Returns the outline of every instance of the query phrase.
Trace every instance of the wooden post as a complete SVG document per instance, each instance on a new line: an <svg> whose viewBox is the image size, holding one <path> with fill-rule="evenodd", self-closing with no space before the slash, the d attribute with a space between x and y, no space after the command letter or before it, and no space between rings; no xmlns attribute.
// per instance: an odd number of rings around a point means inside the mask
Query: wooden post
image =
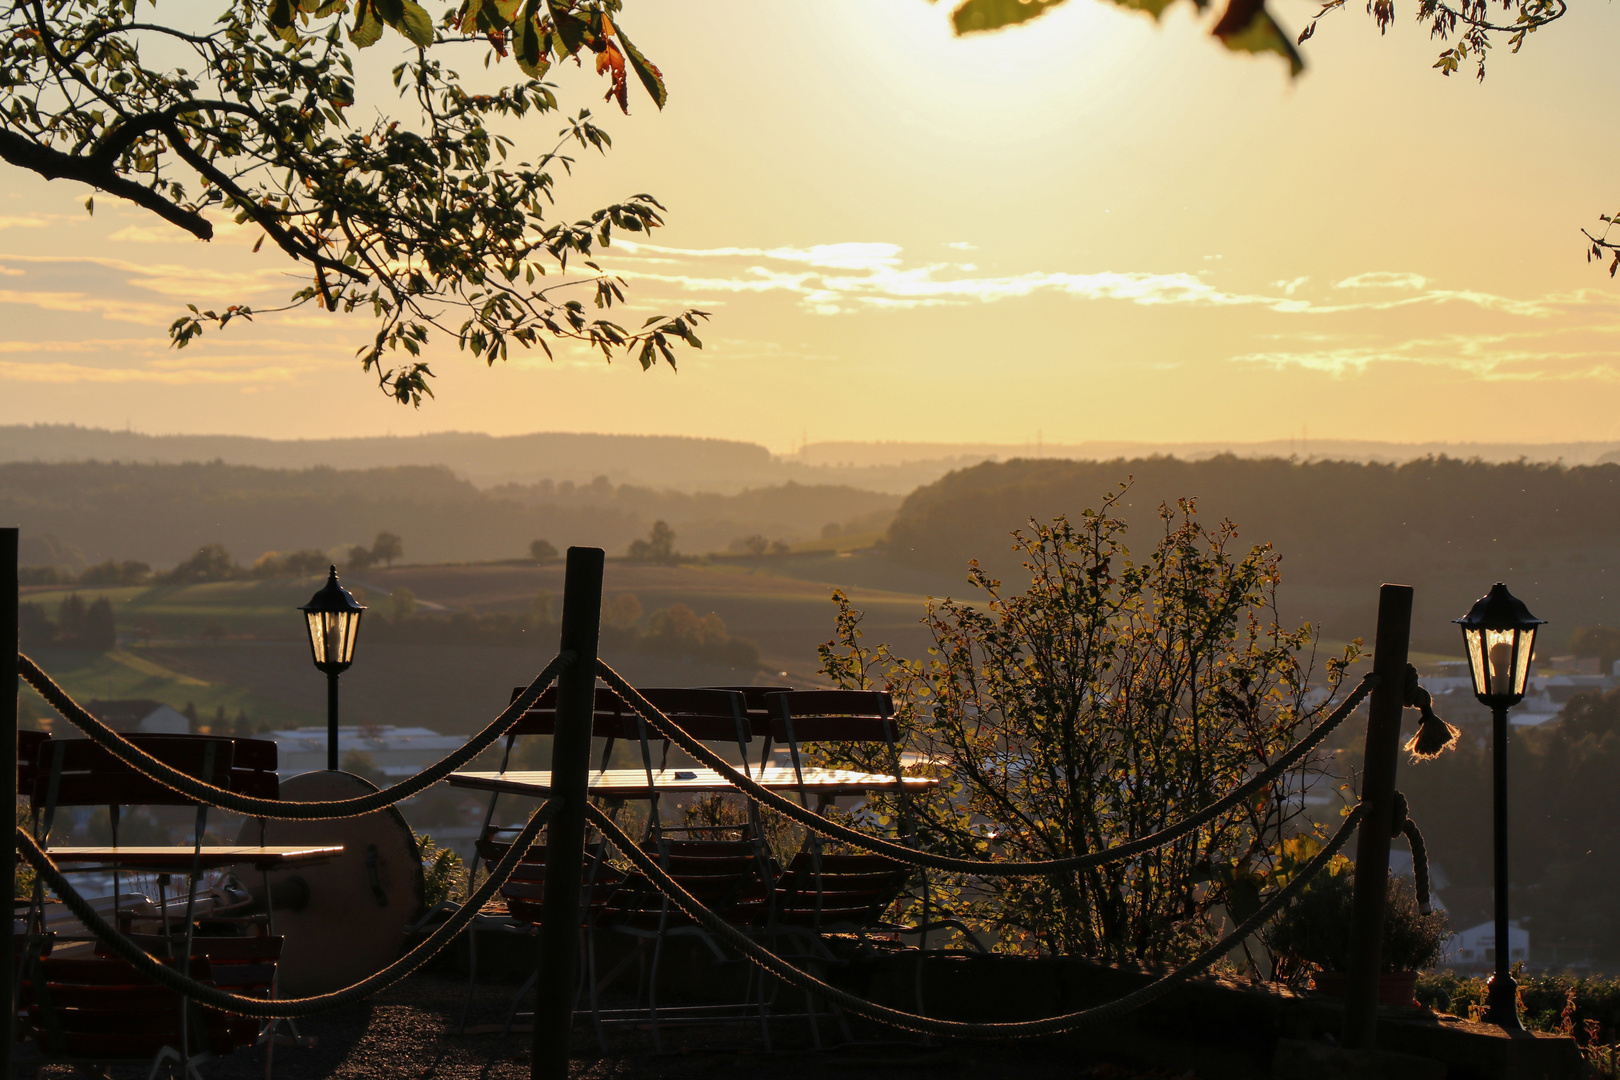
<svg viewBox="0 0 1620 1080"><path fill-rule="evenodd" d="M19 589L18 574L19 532L18 528L2 528L0 532L0 668L6 689L0 696L0 777L6 785L15 809L17 781L18 680L17 659L19 644ZM0 1031L0 1077L13 1077L16 1004L14 999L15 941L12 927L8 926L0 937L0 980L4 988L0 993L0 1009L5 1017ZM0 876L6 881L5 890L14 894L17 855L15 832L12 840L3 845L4 854L0 856Z"/></svg>
<svg viewBox="0 0 1620 1080"><path fill-rule="evenodd" d="M567 551L560 648L575 652L575 662L560 675L557 685L557 713L551 765L551 792L561 803L548 825L531 1058L531 1080L568 1080L573 1006L578 973L580 887L584 854L584 839L604 561L603 549L571 547Z"/></svg>
<svg viewBox="0 0 1620 1080"><path fill-rule="evenodd" d="M1373 664L1378 680L1371 694L1365 747L1361 797L1364 815L1358 829L1343 1046L1370 1050L1375 1043L1381 961L1380 950L1385 910L1395 786L1414 590L1409 586L1385 584L1381 586Z"/></svg>

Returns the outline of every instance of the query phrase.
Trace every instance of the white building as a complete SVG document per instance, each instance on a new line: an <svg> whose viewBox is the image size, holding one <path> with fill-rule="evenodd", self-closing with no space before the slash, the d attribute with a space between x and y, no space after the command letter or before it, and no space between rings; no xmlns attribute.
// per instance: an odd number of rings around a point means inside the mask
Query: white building
<svg viewBox="0 0 1620 1080"><path fill-rule="evenodd" d="M372 726L353 727L342 726L339 730L339 757L357 753L367 755L370 771L394 781L414 775L465 743L465 736L446 735L421 727ZM327 761L327 729L322 726L280 730L268 733L278 746L278 773L283 779L296 774L325 769Z"/></svg>
<svg viewBox="0 0 1620 1080"><path fill-rule="evenodd" d="M1447 942L1441 958L1441 965L1459 967L1494 967L1496 960L1496 941L1494 920L1468 929L1455 932ZM1528 961L1528 931L1513 921L1509 921L1509 962Z"/></svg>

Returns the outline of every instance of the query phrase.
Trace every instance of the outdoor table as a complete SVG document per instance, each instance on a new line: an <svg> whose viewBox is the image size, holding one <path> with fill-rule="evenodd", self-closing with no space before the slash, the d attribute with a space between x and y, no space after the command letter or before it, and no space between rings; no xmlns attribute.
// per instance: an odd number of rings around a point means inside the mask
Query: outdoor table
<svg viewBox="0 0 1620 1080"><path fill-rule="evenodd" d="M736 787L716 770L702 767L654 769L650 786L646 769L612 769L591 771L587 787L591 796L620 799L645 799L657 794L676 795L736 791ZM804 792L828 798L861 795L876 791L926 791L940 784L937 779L816 767L803 769ZM551 772L514 770L505 772L481 771L455 772L447 779L450 786L487 791L528 796L550 795ZM792 768L773 766L750 771L755 782L774 791L793 793L800 791L798 778Z"/></svg>
<svg viewBox="0 0 1620 1080"><path fill-rule="evenodd" d="M342 854L343 846L319 846L297 845L260 847L248 845L204 845L199 852L193 846L68 846L47 848L46 852L55 863L76 872L91 866L158 873L186 873L197 867L205 871L246 864L261 870L276 870L324 863Z"/></svg>

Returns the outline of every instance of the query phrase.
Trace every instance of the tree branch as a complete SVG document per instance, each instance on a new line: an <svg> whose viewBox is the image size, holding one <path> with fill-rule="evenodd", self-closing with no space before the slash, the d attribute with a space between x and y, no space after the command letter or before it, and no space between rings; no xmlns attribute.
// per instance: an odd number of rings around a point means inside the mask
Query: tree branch
<svg viewBox="0 0 1620 1080"><path fill-rule="evenodd" d="M46 179L73 179L139 205L202 240L212 240L214 231L212 223L199 213L181 207L150 188L120 175L106 164L44 146L16 133L0 130L0 160L35 173Z"/></svg>

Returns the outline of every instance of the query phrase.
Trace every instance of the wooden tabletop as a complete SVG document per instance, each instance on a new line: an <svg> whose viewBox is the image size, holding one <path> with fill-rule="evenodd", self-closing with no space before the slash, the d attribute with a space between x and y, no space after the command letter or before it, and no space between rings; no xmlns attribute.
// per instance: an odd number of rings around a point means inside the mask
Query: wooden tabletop
<svg viewBox="0 0 1620 1080"><path fill-rule="evenodd" d="M199 858L192 846L132 846L69 846L48 848L47 853L56 864L85 864L166 872L172 871L187 872L196 864L203 869L219 869L240 864L250 864L257 869L277 869L325 862L341 854L343 846L285 846L203 845Z"/></svg>
<svg viewBox="0 0 1620 1080"><path fill-rule="evenodd" d="M663 794L689 794L735 791L734 785L716 770L700 767L654 770L650 787L646 769L593 770L589 776L589 789L592 795L623 798L648 798L654 789ZM923 791L939 785L936 779L821 768L805 768L804 788L807 793L823 796L859 795L874 791ZM503 773L482 771L456 772L447 779L451 786L523 795L549 795L552 775L549 771L511 771ZM793 769L775 766L751 771L752 779L768 789L794 793L800 789Z"/></svg>

